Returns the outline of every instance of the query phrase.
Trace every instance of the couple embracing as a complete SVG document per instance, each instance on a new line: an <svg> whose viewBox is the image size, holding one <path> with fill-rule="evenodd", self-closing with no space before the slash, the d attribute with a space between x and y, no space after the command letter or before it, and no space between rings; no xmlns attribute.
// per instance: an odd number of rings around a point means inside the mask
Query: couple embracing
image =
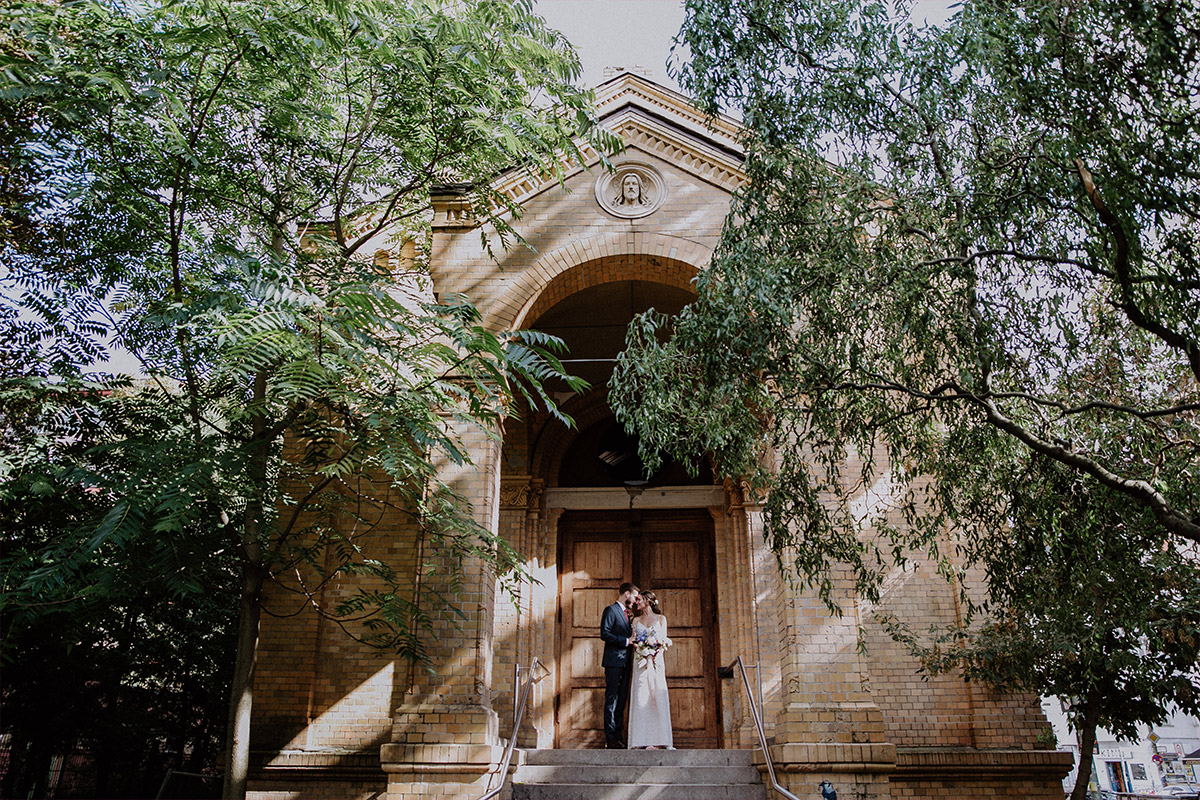
<svg viewBox="0 0 1200 800"><path fill-rule="evenodd" d="M657 599L653 592L641 592L631 582L620 585L618 600L604 610L601 622L601 636L604 641L603 665L606 677L604 725L607 748L674 749L666 675L664 650L672 643L667 636L667 620L661 613ZM627 746L619 736L627 698L630 702Z"/></svg>

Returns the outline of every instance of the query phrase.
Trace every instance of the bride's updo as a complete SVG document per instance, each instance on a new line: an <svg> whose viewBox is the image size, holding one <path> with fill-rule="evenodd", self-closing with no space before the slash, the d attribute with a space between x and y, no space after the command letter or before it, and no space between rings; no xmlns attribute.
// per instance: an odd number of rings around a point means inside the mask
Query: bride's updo
<svg viewBox="0 0 1200 800"><path fill-rule="evenodd" d="M657 597L653 591L645 591L640 593L640 595L646 602L651 611L655 614L662 614L659 606Z"/></svg>

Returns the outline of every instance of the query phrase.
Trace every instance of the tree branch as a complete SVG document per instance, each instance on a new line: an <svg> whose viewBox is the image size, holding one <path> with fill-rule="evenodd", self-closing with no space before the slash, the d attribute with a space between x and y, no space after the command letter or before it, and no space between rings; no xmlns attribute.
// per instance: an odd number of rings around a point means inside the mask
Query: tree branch
<svg viewBox="0 0 1200 800"><path fill-rule="evenodd" d="M1152 334L1170 346L1184 352L1196 381L1200 381L1200 345L1148 316L1140 306L1134 293L1129 261L1130 243L1127 233L1117 216L1109 209L1100 196L1091 174L1080 158L1075 158L1075 164L1088 198L1102 223L1112 234L1117 249L1114 255L1113 272L1122 297L1118 305L1134 324Z"/></svg>

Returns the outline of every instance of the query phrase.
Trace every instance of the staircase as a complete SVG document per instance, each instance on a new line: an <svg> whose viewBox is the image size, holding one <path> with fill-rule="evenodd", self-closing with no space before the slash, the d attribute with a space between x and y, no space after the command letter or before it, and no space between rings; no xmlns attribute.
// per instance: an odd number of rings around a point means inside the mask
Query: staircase
<svg viewBox="0 0 1200 800"><path fill-rule="evenodd" d="M533 750L526 752L512 779L512 800L766 800L767 795L758 770L752 763L753 750Z"/></svg>

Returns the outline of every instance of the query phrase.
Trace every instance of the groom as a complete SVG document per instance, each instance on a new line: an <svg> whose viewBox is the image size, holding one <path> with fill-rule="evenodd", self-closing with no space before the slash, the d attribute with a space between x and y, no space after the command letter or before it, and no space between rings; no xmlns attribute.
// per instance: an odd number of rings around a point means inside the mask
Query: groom
<svg viewBox="0 0 1200 800"><path fill-rule="evenodd" d="M604 708L604 729L607 749L624 749L627 745L620 739L620 728L628 695L631 660L630 653L632 641L632 609L640 591L631 582L621 583L617 601L603 610L600 632L604 643L602 665L605 669L606 685Z"/></svg>

